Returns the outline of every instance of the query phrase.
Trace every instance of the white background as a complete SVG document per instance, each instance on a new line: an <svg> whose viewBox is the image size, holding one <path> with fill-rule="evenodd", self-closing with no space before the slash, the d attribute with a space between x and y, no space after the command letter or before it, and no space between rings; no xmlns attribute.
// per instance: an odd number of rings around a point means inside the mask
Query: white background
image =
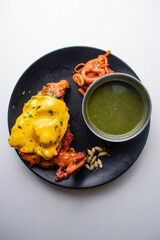
<svg viewBox="0 0 160 240"><path fill-rule="evenodd" d="M68 240L79 239L95 240L99 239L120 240L160 240L160 159L159 154L160 146L159 142L160 130L160 45L160 0L154 0L110 1L104 0L93 1L81 0L74 1L48 0L26 1L20 0L0 0L0 81L1 85L0 108L0 147L0 240L28 240L33 239L37 240L64 239ZM126 173L113 182L97 188L86 190L73 190L60 188L50 185L33 174L18 158L14 150L9 147L8 142L9 136L7 122L7 113L9 100L13 89L17 81L26 68L37 59L47 53L59 48L78 45L95 47L106 50L111 49L112 53L128 63L137 74L150 93L153 106L150 132L144 149L137 161Z"/></svg>

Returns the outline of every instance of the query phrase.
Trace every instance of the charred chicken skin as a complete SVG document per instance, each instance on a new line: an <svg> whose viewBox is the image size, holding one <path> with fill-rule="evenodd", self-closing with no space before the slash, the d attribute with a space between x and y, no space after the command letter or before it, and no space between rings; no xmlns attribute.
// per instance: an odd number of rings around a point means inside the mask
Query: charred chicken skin
<svg viewBox="0 0 160 240"><path fill-rule="evenodd" d="M71 175L73 175L79 171L84 164L86 159L86 155L83 152L75 153L73 148L69 147L73 139L73 134L71 133L69 128L68 128L61 142L57 148L58 155L52 156L54 157L48 160L45 159L41 156L36 153L25 153L21 151L19 151L20 156L25 160L30 162L31 167L32 166L36 164L40 165L42 167L55 169L53 168L58 168L58 169L55 175L55 182L57 182L68 179ZM69 83L65 80L61 80L60 82L56 83L49 83L45 86L42 89L42 90L37 93L37 96L50 96L56 98L60 100L63 100L67 88L69 88Z"/></svg>

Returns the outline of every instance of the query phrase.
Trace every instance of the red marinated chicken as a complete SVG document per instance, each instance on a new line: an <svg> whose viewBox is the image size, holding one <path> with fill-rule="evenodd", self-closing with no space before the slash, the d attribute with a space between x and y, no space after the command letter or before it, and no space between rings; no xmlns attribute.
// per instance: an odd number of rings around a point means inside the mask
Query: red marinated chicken
<svg viewBox="0 0 160 240"><path fill-rule="evenodd" d="M86 155L82 152L78 153L74 153L73 149L69 147L73 139L73 135L68 128L63 138L59 147L58 148L58 155L54 156L51 160L47 160L35 153L27 153L19 152L22 158L30 162L31 167L35 164L37 164L45 168L57 168L58 166L58 169L55 175L55 180L56 182L61 181L67 179L72 175L73 175L78 171L79 171L84 164L86 159ZM43 87L41 91L39 91L37 95L39 96L43 95L44 96L52 96L59 99L59 100L63 100L67 88L69 88L69 83L65 80L61 80L60 82L56 83L48 83L47 85Z"/></svg>

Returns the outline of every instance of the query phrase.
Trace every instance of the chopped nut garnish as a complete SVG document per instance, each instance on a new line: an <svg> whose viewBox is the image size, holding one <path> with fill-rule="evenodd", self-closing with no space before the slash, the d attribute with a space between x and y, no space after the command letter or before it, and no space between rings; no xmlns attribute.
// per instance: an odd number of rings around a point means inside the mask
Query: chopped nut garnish
<svg viewBox="0 0 160 240"><path fill-rule="evenodd" d="M98 161L95 161L95 167L97 171L98 168Z"/></svg>
<svg viewBox="0 0 160 240"><path fill-rule="evenodd" d="M90 167L90 171L93 171L95 167L95 164L94 164Z"/></svg>
<svg viewBox="0 0 160 240"><path fill-rule="evenodd" d="M90 157L89 155L87 158L87 163L90 163L92 159L91 155Z"/></svg>
<svg viewBox="0 0 160 240"><path fill-rule="evenodd" d="M107 152L103 151L104 152L100 152L98 155L98 157L103 156L107 156L109 154Z"/></svg>
<svg viewBox="0 0 160 240"><path fill-rule="evenodd" d="M95 162L97 158L97 156L94 156L91 161L91 165L93 165Z"/></svg>
<svg viewBox="0 0 160 240"><path fill-rule="evenodd" d="M98 164L99 167L102 168L103 168L103 165L101 159L98 158L97 160Z"/></svg>
<svg viewBox="0 0 160 240"><path fill-rule="evenodd" d="M96 145L95 150L99 152L103 152L105 150L102 148L97 146Z"/></svg>
<svg viewBox="0 0 160 240"><path fill-rule="evenodd" d="M90 166L87 164L85 164L85 167L89 170L90 170Z"/></svg>
<svg viewBox="0 0 160 240"><path fill-rule="evenodd" d="M93 155L94 155L96 151L97 150L93 147L91 151L92 151Z"/></svg>
<svg viewBox="0 0 160 240"><path fill-rule="evenodd" d="M95 167L97 171L98 168L102 169L103 168L103 164L101 160L102 159L97 158L99 157L103 157L107 156L110 157L111 155L112 154L108 153L104 147L94 146L96 147L94 147L90 150L91 149L87 149L88 156L87 157L87 164L85 166L89 171L93 171Z"/></svg>
<svg viewBox="0 0 160 240"><path fill-rule="evenodd" d="M91 155L89 156L93 157L93 152L91 150L87 149L88 155Z"/></svg>

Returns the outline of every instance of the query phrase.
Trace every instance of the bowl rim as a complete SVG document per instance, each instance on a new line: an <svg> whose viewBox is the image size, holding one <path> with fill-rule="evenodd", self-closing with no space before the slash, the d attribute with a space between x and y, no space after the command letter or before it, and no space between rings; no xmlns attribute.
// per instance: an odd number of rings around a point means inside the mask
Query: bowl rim
<svg viewBox="0 0 160 240"><path fill-rule="evenodd" d="M147 125L151 117L152 107L151 99L149 94L146 88L142 83L141 80L138 79L128 74L124 73L116 72L117 73L113 73L105 75L99 78L92 83L87 90L83 98L82 103L82 115L85 123L90 130L98 137L106 141L115 142L124 142L132 139L139 135L145 128ZM135 82L140 86L141 90L143 90L145 96L147 100L148 109L146 119L144 120L144 124L136 131L132 134L132 133L126 136L124 135L126 134L122 134L123 136L124 137L120 138L121 135L116 135L120 137L119 138L115 138L114 135L109 135L114 137L110 137L103 135L102 134L103 131L98 133L94 127L89 120L89 118L87 122L86 103L88 98L93 89L94 90L98 87L106 82L111 81L119 81L128 82L121 79L114 79L117 78L123 78L123 76L126 80L127 78L129 79L133 82ZM132 86L136 88L135 85L132 85ZM104 80L105 78L106 80L106 81ZM88 123L89 121L90 123L90 124ZM97 85L96 87L94 86Z"/></svg>

